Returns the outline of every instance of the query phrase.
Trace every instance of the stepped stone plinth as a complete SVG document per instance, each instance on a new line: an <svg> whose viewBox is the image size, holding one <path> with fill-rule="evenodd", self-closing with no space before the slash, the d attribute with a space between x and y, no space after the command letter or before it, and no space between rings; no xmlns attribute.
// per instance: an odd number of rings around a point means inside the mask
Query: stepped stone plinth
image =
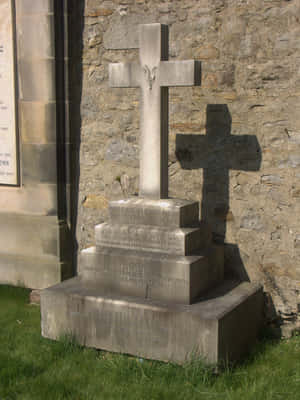
<svg viewBox="0 0 300 400"><path fill-rule="evenodd" d="M95 227L96 246L82 251L80 259L80 275L85 279L92 282L97 282L114 293L125 295L139 296L146 299L160 300L178 304L191 304L202 294L223 280L223 247L211 244L211 232L205 224L200 224L198 220L198 203L168 199L167 202L131 199L126 201L112 202L109 206L109 222ZM157 226L153 225L156 220L160 225L164 219L166 224ZM175 216L176 224L170 216ZM193 227L186 227L189 223ZM125 214L129 209L129 215ZM145 224L151 221L151 225Z"/></svg>
<svg viewBox="0 0 300 400"><path fill-rule="evenodd" d="M160 200L130 199L125 201L111 202L109 206L109 222L96 227L96 246L81 251L79 276L68 281L43 291L41 295L42 321L43 336L57 340L64 332L74 335L81 344L102 349L133 354L143 357L182 363L192 357L200 356L213 363L237 358L246 351L255 339L262 320L262 287L256 284L224 281L224 270L223 247L212 244L210 231L206 225L198 223L198 203L168 199L166 208ZM188 245L186 232L197 232L198 249ZM106 238L103 232L110 232Z"/></svg>

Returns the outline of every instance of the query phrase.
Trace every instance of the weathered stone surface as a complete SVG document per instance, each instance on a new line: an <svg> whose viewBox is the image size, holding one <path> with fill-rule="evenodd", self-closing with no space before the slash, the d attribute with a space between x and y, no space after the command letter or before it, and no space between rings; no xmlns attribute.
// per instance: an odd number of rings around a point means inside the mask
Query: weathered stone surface
<svg viewBox="0 0 300 400"><path fill-rule="evenodd" d="M53 11L53 0L41 0L37 3L33 0L16 0L16 8L18 15L22 15L45 14L54 12Z"/></svg>
<svg viewBox="0 0 300 400"><path fill-rule="evenodd" d="M140 179L139 183L140 189L140 196L155 199L168 198L168 131L169 127L168 118L169 99L168 92L169 87L201 85L201 63L193 60L181 61L168 61L169 54L168 31L168 25L155 23L151 24L139 25L139 63L115 63L109 64L109 85L114 88L131 87L141 87L140 158Z"/></svg>
<svg viewBox="0 0 300 400"><path fill-rule="evenodd" d="M63 70L67 57L64 51L68 47L61 32L65 29L60 18L66 10L66 2L60 1L54 4L53 0L18 0L5 2L14 8L8 13L12 18L11 26L15 25L14 34L7 43L2 36L0 42L0 79L4 78L3 57L7 59L7 51L11 48L15 53L13 69L16 75L15 80L12 75L9 80L15 87L18 108L17 141L15 148L20 160L19 186L11 187L0 185L0 239L0 282L34 288L44 288L71 276L72 240L70 227L65 220L70 217L69 200L70 189L68 164L71 151L65 143L70 143L66 99L63 88L67 88L67 78ZM1 28L6 29L9 20L2 8L5 1L1 0ZM6 122L2 112L4 108L3 97L5 92L1 86L0 113L0 125ZM1 136L0 153L3 161L3 153L7 153ZM11 39L15 35L16 45ZM15 97L11 93L10 102Z"/></svg>
<svg viewBox="0 0 300 400"><path fill-rule="evenodd" d="M80 199L99 192L109 200L124 198L120 177L126 175L131 183L125 196L131 196L138 191L138 164L125 157L105 161L105 152L112 140L128 142L138 147L139 135L139 89L117 89L113 94L108 88L108 62L138 62L137 50L119 51L117 47L137 47L137 24L145 22L165 22L165 17L170 19L170 60L193 58L197 51L202 61L202 88L170 89L170 118L169 169L170 196L201 201L200 214L212 227L214 239L225 241L226 270L234 264L238 274L263 282L266 291L270 293L279 319L298 318L300 270L298 240L299 232L299 153L300 109L299 40L300 28L297 20L300 10L297 1L267 3L256 0L249 2L220 2L188 0L179 2L169 2L166 8L163 2L159 11L156 3L141 0L126 5L125 15L120 16L119 3L104 7L115 10L114 14L104 17L85 17L85 28L92 22L103 35L103 41L91 49L85 39L83 48L82 129ZM107 220L107 211L88 208L79 202L78 239L80 249L94 244L94 225ZM255 153L259 148L251 146L251 156L258 154L257 159L247 160L249 143L241 139L239 147L233 147L223 130L234 136L255 136L262 154ZM240 154L243 167L249 166L250 170L232 170L224 175L224 161L237 160ZM211 112L210 104L228 105L227 111ZM212 133L205 147L195 146L208 132ZM274 262L278 267L269 271L266 266ZM126 33L135 29L133 42ZM224 218L229 209L235 218ZM232 251L232 244L238 246L238 253ZM207 165L205 174L198 164ZM89 34L86 28L83 33L84 40Z"/></svg>
<svg viewBox="0 0 300 400"><path fill-rule="evenodd" d="M30 256L34 254L39 254L42 256L54 256L59 255L59 232L60 228L56 216L47 216L19 215L4 213L0 213L0 239L2 247L1 253L22 255L26 256Z"/></svg>
<svg viewBox="0 0 300 400"><path fill-rule="evenodd" d="M32 62L27 59L23 60L20 60L19 65L20 93L20 99L24 101L39 101L43 102L54 101L56 100L55 83L55 64L54 60L50 58L51 59L39 59ZM49 79L45 79L45 76L49 77Z"/></svg>
<svg viewBox="0 0 300 400"><path fill-rule="evenodd" d="M26 184L31 183L42 183L55 184L57 180L57 169L56 164L57 148L56 143L46 144L30 144L24 143L23 148L23 155L22 162L23 166L22 170L23 182ZM48 168L50 164L52 167Z"/></svg>
<svg viewBox="0 0 300 400"><path fill-rule="evenodd" d="M35 290L37 289L30 291L30 300L29 298L30 304L34 304L39 305L40 303L40 290Z"/></svg>
<svg viewBox="0 0 300 400"><path fill-rule="evenodd" d="M128 199L122 199L118 201L113 201L109 202L109 215L111 223L116 224L136 224L153 226L151 225L173 228L177 228L198 225L199 213L199 203L191 201L176 199L164 199L160 201L138 198L130 198ZM210 236L209 230L207 226L207 235Z"/></svg>
<svg viewBox="0 0 300 400"><path fill-rule="evenodd" d="M144 251L155 251L172 254L183 255L190 255L194 251L198 249L202 249L209 244L211 240L211 236L204 227L202 230L202 226L190 228L180 228L174 229L152 226L130 225L123 225L103 223L95 227L96 246L99 247L107 246L112 247L118 247L134 249L140 249Z"/></svg>
<svg viewBox="0 0 300 400"><path fill-rule="evenodd" d="M66 263L60 262L58 258L53 256L41 256L36 254L30 256L18 254L8 254L2 253L0 259L0 280L2 284L11 285L36 289L43 289L55 284L60 281L72 277L73 273L70 263Z"/></svg>
<svg viewBox="0 0 300 400"><path fill-rule="evenodd" d="M88 195L83 202L84 207L88 208L99 209L106 209L108 206L108 201L104 196L98 195L94 195L90 194L92 195Z"/></svg>
<svg viewBox="0 0 300 400"><path fill-rule="evenodd" d="M124 141L119 141L114 139L107 143L109 144L108 145L106 151L105 158L106 160L115 161L120 161L126 159L130 160L134 159L138 159L137 150L137 146L130 143L128 143Z"/></svg>
<svg viewBox="0 0 300 400"><path fill-rule="evenodd" d="M115 248L109 247L97 249L93 247L82 251L80 257L80 266L79 275L88 281L109 289L112 293L164 301L177 304L190 304L196 301L201 295L222 282L224 274L224 254L222 246L211 246L190 256L181 256L163 253L139 251L122 248Z"/></svg>
<svg viewBox="0 0 300 400"><path fill-rule="evenodd" d="M107 49L128 49L130 48L135 49L139 47L137 24L149 23L153 23L157 22L155 15L151 14L128 15L124 8L123 15L121 9L119 9L119 15L114 16L111 20L109 26L104 35L104 47Z"/></svg>
<svg viewBox="0 0 300 400"><path fill-rule="evenodd" d="M84 279L96 283L102 287L109 288L113 293L166 301L172 303L192 304L201 295L221 282L224 275L224 255L223 246L215 246L211 244L211 233L205 224L200 224L198 220L199 207L197 202L176 199L158 200L138 198L110 202L109 208L110 222L95 226L96 247L87 248L81 252L79 273Z"/></svg>
<svg viewBox="0 0 300 400"><path fill-rule="evenodd" d="M22 132L22 139L25 144L32 143L38 144L55 143L56 137L56 124L55 120L56 116L56 103L40 103L25 101L27 102L20 102L19 106L20 120L20 128Z"/></svg>
<svg viewBox="0 0 300 400"><path fill-rule="evenodd" d="M96 9L89 10L86 14L87 17L94 17L105 16L109 16L109 15L113 14L114 10L113 9L103 8L94 8Z"/></svg>
<svg viewBox="0 0 300 400"><path fill-rule="evenodd" d="M124 352L142 357L182 363L199 356L211 363L216 363L222 360L236 360L249 349L256 339L262 320L262 290L260 285L248 283L244 283L234 287L231 282L227 282L215 292L213 297L190 306L170 304L138 298L122 296L113 296L110 291L82 281L77 277L41 292L42 328L43 336L53 339L58 339L64 334L71 334L83 345L119 352Z"/></svg>
<svg viewBox="0 0 300 400"><path fill-rule="evenodd" d="M24 188L11 188L8 192L5 187L0 187L0 209L5 211L10 214L19 214L42 215L55 215L57 212L57 189L56 184L48 184L38 185L34 184L32 185L28 185Z"/></svg>
<svg viewBox="0 0 300 400"><path fill-rule="evenodd" d="M49 15L34 14L20 17L18 21L18 26L20 30L18 39L19 51L19 57L23 59L26 58L51 58L55 56L55 44L52 38L52 32L54 24L54 15ZM35 34L38 30L39 35Z"/></svg>

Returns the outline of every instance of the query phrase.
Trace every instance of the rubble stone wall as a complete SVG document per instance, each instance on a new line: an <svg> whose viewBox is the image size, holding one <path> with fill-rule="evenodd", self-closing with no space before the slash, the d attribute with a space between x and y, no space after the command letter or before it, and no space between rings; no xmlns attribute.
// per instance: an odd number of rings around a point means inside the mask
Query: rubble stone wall
<svg viewBox="0 0 300 400"><path fill-rule="evenodd" d="M216 242L226 242L226 270L244 279L263 282L266 293L266 310L269 321L282 320L284 335L299 323L300 301L300 117L300 3L296 0L179 0L167 1L145 0L85 0L83 14L82 52L76 63L82 62L82 80L80 114L81 123L80 166L77 236L80 250L94 244L94 225L106 220L108 201L138 194L139 153L139 89L111 89L108 85L108 62L137 61L138 49L118 50L125 42L134 47L138 23L158 22L169 25L169 52L171 60L193 59L202 61L202 87L170 89L169 146L169 192L171 197L200 200L201 217L211 224Z"/></svg>

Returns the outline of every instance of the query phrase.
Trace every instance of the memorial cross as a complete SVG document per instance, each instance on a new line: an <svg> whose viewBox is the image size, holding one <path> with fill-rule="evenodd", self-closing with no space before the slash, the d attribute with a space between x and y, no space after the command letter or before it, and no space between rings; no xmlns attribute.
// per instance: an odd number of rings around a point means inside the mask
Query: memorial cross
<svg viewBox="0 0 300 400"><path fill-rule="evenodd" d="M140 87L142 93L140 126L141 124L140 155L140 196L155 199L168 198L168 87L183 86L193 86L200 85L201 79L201 65L199 61L190 60L184 61L168 61L168 26L156 23L140 25L139 30L139 63L113 63L109 65L109 83L111 87Z"/></svg>

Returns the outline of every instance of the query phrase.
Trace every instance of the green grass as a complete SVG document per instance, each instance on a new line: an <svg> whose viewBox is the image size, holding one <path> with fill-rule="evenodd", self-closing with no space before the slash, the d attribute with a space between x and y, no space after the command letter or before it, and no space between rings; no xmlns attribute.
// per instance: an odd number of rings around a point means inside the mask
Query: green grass
<svg viewBox="0 0 300 400"><path fill-rule="evenodd" d="M255 400L300 399L300 336L287 341L275 342L265 340L260 343L252 354L244 363L231 368L226 368L217 375L212 368L206 368L200 361L183 366L138 359L138 358L83 348L68 339L58 343L40 337L40 320L39 307L28 304L29 290L0 286L0 400L21 399L57 400L62 399L86 400L93 399L160 399L189 399Z"/></svg>

